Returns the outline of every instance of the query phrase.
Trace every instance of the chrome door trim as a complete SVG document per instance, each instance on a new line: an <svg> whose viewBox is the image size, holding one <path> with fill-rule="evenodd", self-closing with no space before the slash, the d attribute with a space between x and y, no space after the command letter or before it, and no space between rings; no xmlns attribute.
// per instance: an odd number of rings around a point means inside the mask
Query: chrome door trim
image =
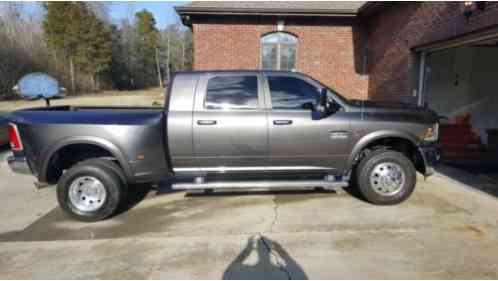
<svg viewBox="0 0 498 281"><path fill-rule="evenodd" d="M292 171L331 171L335 169L329 167L315 166L262 166L257 166L247 167L213 167L191 168L174 168L174 173L193 173L197 172L212 173L238 172L269 172Z"/></svg>

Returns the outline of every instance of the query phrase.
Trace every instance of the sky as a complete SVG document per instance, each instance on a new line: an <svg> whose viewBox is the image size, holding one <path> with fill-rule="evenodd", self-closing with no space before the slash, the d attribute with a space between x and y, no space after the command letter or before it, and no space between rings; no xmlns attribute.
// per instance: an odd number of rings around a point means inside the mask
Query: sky
<svg viewBox="0 0 498 281"><path fill-rule="evenodd" d="M187 4L190 1L113 1L108 1L109 15L113 23L119 23L121 18L133 17L134 12L137 12L146 9L153 13L157 23L157 27L161 29L166 27L169 24L173 24L179 22L179 18L173 7L179 5ZM24 8L27 13L34 14L41 12L41 8L38 2L24 2Z"/></svg>
<svg viewBox="0 0 498 281"><path fill-rule="evenodd" d="M113 20L119 21L119 19L127 17L130 13L130 6L137 12L143 10L141 9L146 9L153 13L156 20L157 26L159 28L163 28L170 24L176 23L179 19L173 7L179 5L187 4L189 2L181 1L135 1L131 2L113 1L110 5L110 15Z"/></svg>

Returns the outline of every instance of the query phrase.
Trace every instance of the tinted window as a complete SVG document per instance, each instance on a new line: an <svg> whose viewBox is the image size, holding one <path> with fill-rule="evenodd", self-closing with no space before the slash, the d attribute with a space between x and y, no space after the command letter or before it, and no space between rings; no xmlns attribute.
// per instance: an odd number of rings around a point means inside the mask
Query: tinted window
<svg viewBox="0 0 498 281"><path fill-rule="evenodd" d="M318 93L318 89L305 81L297 78L278 76L270 76L268 78L272 104L273 109L303 109L303 104L308 103L316 104L316 98Z"/></svg>
<svg viewBox="0 0 498 281"><path fill-rule="evenodd" d="M257 76L220 76L212 78L208 81L207 91L205 103L205 107L208 109L256 109L258 106L258 95Z"/></svg>

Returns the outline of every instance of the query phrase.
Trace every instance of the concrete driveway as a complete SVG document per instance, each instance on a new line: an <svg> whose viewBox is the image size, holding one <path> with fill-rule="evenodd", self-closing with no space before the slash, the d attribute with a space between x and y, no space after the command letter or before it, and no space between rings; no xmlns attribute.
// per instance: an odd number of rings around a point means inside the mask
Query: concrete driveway
<svg viewBox="0 0 498 281"><path fill-rule="evenodd" d="M144 278L163 279L306 279L339 278L390 279L419 278L442 279L498 278L498 200L464 188L440 176L435 176L426 181L420 178L415 194L402 205L381 207L368 204L347 193L305 191L299 192L262 192L195 194L171 192L166 184L148 193L135 193L135 205L128 211L106 221L90 224L81 223L68 219L56 205L54 188L35 191L31 184L32 178L11 174L2 160L0 167L0 270L2 278L85 279L139 279Z"/></svg>

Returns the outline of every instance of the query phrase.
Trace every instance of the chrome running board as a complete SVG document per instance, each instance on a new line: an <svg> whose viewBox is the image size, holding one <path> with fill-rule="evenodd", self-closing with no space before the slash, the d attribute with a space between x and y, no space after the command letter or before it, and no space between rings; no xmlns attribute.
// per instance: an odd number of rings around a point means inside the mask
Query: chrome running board
<svg viewBox="0 0 498 281"><path fill-rule="evenodd" d="M172 185L172 189L178 190L179 189L186 189L190 190L195 189L278 189L290 189L309 188L322 187L328 189L333 189L345 187L349 185L348 182L342 181L307 180L305 181L299 180L271 181L267 180L265 181L226 181L208 182L196 181L199 183L176 183Z"/></svg>

